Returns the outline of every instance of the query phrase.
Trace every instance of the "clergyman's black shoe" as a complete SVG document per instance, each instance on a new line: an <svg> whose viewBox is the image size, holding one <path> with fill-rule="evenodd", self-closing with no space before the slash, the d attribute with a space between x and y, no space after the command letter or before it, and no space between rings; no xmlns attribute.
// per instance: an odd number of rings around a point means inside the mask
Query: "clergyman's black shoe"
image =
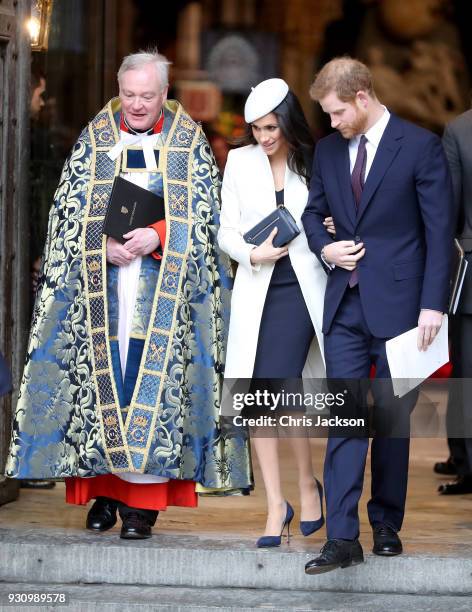
<svg viewBox="0 0 472 612"><path fill-rule="evenodd" d="M452 458L448 456L448 459L444 462L436 462L434 465L433 470L436 474L445 475L457 475L457 469L455 464Z"/></svg>
<svg viewBox="0 0 472 612"><path fill-rule="evenodd" d="M438 487L438 492L442 495L459 495L472 493L472 476L466 475L468 476L458 476L456 480L448 483L443 484Z"/></svg>
<svg viewBox="0 0 472 612"><path fill-rule="evenodd" d="M373 535L374 543L372 551L375 554L381 556L393 556L401 554L403 551L402 543L397 533L393 529L386 525L382 524L373 526Z"/></svg>
<svg viewBox="0 0 472 612"><path fill-rule="evenodd" d="M320 555L306 564L305 569L305 574L315 575L331 571L338 568L346 568L350 566L356 565L364 562L363 550L357 539L352 541L337 539L330 539L325 544L320 551Z"/></svg>
<svg viewBox="0 0 472 612"><path fill-rule="evenodd" d="M109 498L103 497L98 497L88 513L86 521L86 528L95 531L103 532L110 529L117 523L117 502Z"/></svg>
<svg viewBox="0 0 472 612"><path fill-rule="evenodd" d="M120 538L125 539L146 539L152 537L152 527L149 521L142 515L136 512L129 512L123 519L122 530L121 528Z"/></svg>

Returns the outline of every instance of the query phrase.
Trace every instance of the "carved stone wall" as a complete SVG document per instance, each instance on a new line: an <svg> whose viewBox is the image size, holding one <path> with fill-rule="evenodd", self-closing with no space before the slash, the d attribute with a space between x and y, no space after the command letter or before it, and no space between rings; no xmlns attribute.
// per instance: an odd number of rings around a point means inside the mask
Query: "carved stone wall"
<svg viewBox="0 0 472 612"><path fill-rule="evenodd" d="M470 83L465 57L462 52L457 19L454 15L452 2L445 0L412 0L407 3L397 3L391 0L369 5L359 31L356 48L356 55L371 67L377 94L384 104L403 117L441 134L445 125L467 108Z"/></svg>

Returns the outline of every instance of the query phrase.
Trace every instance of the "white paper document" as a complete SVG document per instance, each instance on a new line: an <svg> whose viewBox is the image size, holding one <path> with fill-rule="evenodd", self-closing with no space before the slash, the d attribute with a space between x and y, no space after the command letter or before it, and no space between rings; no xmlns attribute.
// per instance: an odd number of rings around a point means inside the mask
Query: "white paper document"
<svg viewBox="0 0 472 612"><path fill-rule="evenodd" d="M401 397L417 386L443 365L447 363L449 359L448 336L448 317L444 314L442 325L432 344L428 347L427 351L419 351L417 347L418 327L410 330L386 342L386 352L392 380L394 395Z"/></svg>

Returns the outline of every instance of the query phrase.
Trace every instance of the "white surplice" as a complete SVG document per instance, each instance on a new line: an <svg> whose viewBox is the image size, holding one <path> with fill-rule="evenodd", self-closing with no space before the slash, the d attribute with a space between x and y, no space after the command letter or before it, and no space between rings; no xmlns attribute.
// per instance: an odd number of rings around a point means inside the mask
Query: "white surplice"
<svg viewBox="0 0 472 612"><path fill-rule="evenodd" d="M118 340L122 375L124 380L130 337L131 332L142 259L141 257L136 257L128 266L120 266L118 274L118 299L119 309L118 332ZM134 135L127 132L121 131L120 142L111 149L108 157L115 159L122 152L124 147L142 144L146 167L149 172L138 172L120 173L121 177L138 186L147 189L149 182L149 173L157 170L154 154L154 148L157 143L163 144L161 134L146 135L142 134ZM168 482L168 478L146 474L139 474L128 472L116 475L127 482L144 484Z"/></svg>

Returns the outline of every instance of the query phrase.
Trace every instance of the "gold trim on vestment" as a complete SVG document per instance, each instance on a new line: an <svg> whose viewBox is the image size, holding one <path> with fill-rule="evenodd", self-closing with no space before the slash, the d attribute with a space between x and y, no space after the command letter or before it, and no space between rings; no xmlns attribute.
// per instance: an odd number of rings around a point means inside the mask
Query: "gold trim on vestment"
<svg viewBox="0 0 472 612"><path fill-rule="evenodd" d="M106 274L106 236L99 237L113 180L119 174L122 162L121 156L113 162L104 156L120 138L113 114L120 109L119 100L112 100L90 124L89 131L92 144L92 168L85 212L82 249L90 348L97 401L97 412L105 453L111 472L144 472L155 431L166 373L170 356L181 289L186 270L186 262L191 246L192 214L192 164L194 148L201 131L177 103L166 103L175 115L164 145L156 147L159 151L159 165L162 174L167 226L167 238L160 267L149 324L132 400L126 411L120 408L111 359ZM159 311L161 322L171 320L169 329L154 325ZM179 186L180 197L168 191L174 186ZM150 339L156 333L161 340L159 346ZM173 238L180 251L168 248ZM146 396L143 378L152 390ZM156 397L154 405L143 403L139 398L153 402ZM172 304L172 320L166 312ZM186 180L183 180L183 167L186 171ZM91 291L89 286L96 287L98 291ZM166 287L162 286L166 274ZM163 310L158 311L161 301ZM123 423L123 412L127 413ZM151 369L146 364L157 367Z"/></svg>
<svg viewBox="0 0 472 612"><path fill-rule="evenodd" d="M110 344L108 329L108 305L106 289L106 236L102 234L101 241L101 249L88 246L89 237L93 243L93 227L98 234L102 226L114 178L119 172L119 160L105 162L114 165L112 176L106 179L98 179L97 156L103 157L118 140L119 136L113 115L112 102L89 124L89 133L92 146L91 176L87 195L82 238L82 255L85 289L87 320L89 335L88 339L92 364L92 374L95 385L97 404L97 413L105 454L110 470L115 473L128 471L131 464L131 459L126 443L126 439L116 386L112 371ZM91 312L92 301L100 309L103 317L103 325L94 325ZM100 387L108 382L110 386L113 402L106 402L107 398ZM93 285L101 287L100 291L89 291L89 279ZM104 342L96 344L96 338L103 336ZM101 208L103 206L103 214L92 214ZM97 360L104 364L104 368L98 365ZM100 193L100 187L105 190ZM101 352L96 349L102 347Z"/></svg>
<svg viewBox="0 0 472 612"><path fill-rule="evenodd" d="M185 114L179 104L172 126L167 137L165 145L161 152L164 195L166 218L168 225L166 243L164 247L155 294L158 298L154 298L150 319L150 326L144 347L135 387L125 425L128 435L134 431L133 427L144 412L150 416L151 422L147 426L150 432L154 432L156 427L165 376L170 356L181 287L186 269L186 262L191 246L192 210L192 179L191 172L194 146L199 135L199 128L192 122L188 124L194 133L189 147L176 146L170 146L181 124L187 121ZM145 365L149 351L153 351L156 347L150 347L152 332L168 337L166 350L159 372L146 369ZM172 216L169 207L169 187L172 183L186 186L186 196L187 218ZM169 154L173 151L180 153L189 153L186 160L187 176L187 181L169 179ZM171 256L180 262L179 277L175 295L162 291L163 278L167 270L167 260ZM151 408L138 402L139 393L143 384L144 375L158 380L157 404ZM173 302L172 322L170 328L150 327L155 320L159 302L163 297ZM184 253L169 250L173 222L186 223L187 227L186 248ZM147 438L146 447L129 445L130 451L143 457L139 472L144 472L149 456L149 452L153 438L152 433Z"/></svg>

